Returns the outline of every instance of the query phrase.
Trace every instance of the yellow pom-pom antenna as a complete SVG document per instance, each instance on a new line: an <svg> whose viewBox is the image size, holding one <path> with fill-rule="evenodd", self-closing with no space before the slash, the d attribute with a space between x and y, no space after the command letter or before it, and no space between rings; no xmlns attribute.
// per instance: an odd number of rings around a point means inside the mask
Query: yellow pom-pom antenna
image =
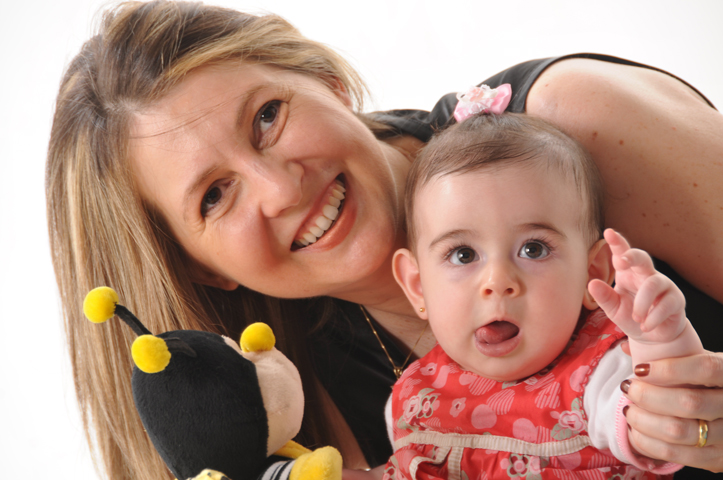
<svg viewBox="0 0 723 480"><path fill-rule="evenodd" d="M275 345L275 337L270 327L263 323L258 322L250 325L244 330L241 337L240 344L242 351L248 353L248 352L267 351L272 349Z"/></svg>
<svg viewBox="0 0 723 480"><path fill-rule="evenodd" d="M116 315L120 318L138 335L152 334L125 306L119 304L119 296L112 288L105 286L94 288L89 292L84 299L83 308L84 313L89 320L95 323L102 323Z"/></svg>
<svg viewBox="0 0 723 480"><path fill-rule="evenodd" d="M171 353L165 341L161 338L151 335L142 335L135 340L132 346L132 355L135 365L142 371L149 374L156 373L163 371L170 362L171 358Z"/></svg>
<svg viewBox="0 0 723 480"><path fill-rule="evenodd" d="M117 294L111 287L101 286L90 291L86 296L83 305L83 310L85 315L91 322L98 323L102 323L115 316L115 309L119 299Z"/></svg>

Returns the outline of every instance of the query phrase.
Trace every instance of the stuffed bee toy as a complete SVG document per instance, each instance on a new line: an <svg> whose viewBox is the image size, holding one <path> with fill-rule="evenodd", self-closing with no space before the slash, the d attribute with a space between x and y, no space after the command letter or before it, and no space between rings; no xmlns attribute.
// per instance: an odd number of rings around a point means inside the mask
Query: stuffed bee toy
<svg viewBox="0 0 723 480"><path fill-rule="evenodd" d="M83 307L86 317L94 323L101 323L117 315L138 335L132 346L131 352L135 365L132 375L132 388L135 405L150 439L170 470L178 479L237 480L320 480L341 480L342 461L339 452L332 447L323 447L312 452L291 440L300 430L304 405L302 386L298 370L284 355L275 348L275 338L270 328L261 322L245 328L239 344L215 333L187 330L177 330L154 335L126 308L118 303L118 295L110 287L98 287L86 296Z"/></svg>

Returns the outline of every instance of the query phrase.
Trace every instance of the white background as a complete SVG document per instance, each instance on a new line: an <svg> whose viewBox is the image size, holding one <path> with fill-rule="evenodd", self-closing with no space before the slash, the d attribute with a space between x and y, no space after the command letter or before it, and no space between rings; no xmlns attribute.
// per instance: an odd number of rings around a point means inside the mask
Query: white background
<svg viewBox="0 0 723 480"><path fill-rule="evenodd" d="M343 1L285 0L253 2L226 0L222 4L253 12L267 10L283 15L308 36L336 48L360 70L374 96L366 110L397 108L430 108L441 94L464 89L511 65L529 59L585 51L613 54L667 69L695 85L716 104L723 107L723 79L721 63L723 4L720 0L612 0L593 2L578 0L457 1L365 0L349 3ZM33 478L98 479L83 439L64 342L59 302L50 260L45 220L44 163L54 99L63 69L92 31L94 13L107 2L88 0L7 1L0 14L1 66L0 70L0 317L3 329L0 335L0 471L4 478Z"/></svg>

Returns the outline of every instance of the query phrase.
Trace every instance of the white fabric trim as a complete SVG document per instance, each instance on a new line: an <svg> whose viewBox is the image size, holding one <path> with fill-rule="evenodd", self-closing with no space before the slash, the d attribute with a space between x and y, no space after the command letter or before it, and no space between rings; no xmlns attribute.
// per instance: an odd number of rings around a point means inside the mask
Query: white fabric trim
<svg viewBox="0 0 723 480"><path fill-rule="evenodd" d="M618 344L604 355L590 377L583 396L583 405L588 421L588 433L594 447L600 450L609 450L619 460L628 464L632 463L626 456L618 445L616 434L616 414L618 405L623 394L620 388L621 382L631 377L633 373L631 357L624 353Z"/></svg>
<svg viewBox="0 0 723 480"><path fill-rule="evenodd" d="M462 460L464 449L460 447L455 447L450 450L447 461L448 475L447 480L462 480L461 460Z"/></svg>
<svg viewBox="0 0 723 480"><path fill-rule="evenodd" d="M427 457L418 456L412 459L409 466L409 471L412 478L417 479L417 470L420 464L425 462L429 462L433 464L438 465L442 463L445 459L451 448L449 447L445 447L443 448L439 448L435 450L435 454L433 458Z"/></svg>
<svg viewBox="0 0 723 480"><path fill-rule="evenodd" d="M392 410L392 394L390 394L385 405L384 411L385 423L389 440L391 446L394 450L394 439L393 426L394 422Z"/></svg>
<svg viewBox="0 0 723 480"><path fill-rule="evenodd" d="M478 449L483 449L546 457L565 455L579 451L592 444L589 437L585 435L580 435L566 440L536 444L504 436L473 434L442 433L430 431L416 431L394 442L395 451L412 444L423 444L434 445L438 447L456 447Z"/></svg>
<svg viewBox="0 0 723 480"><path fill-rule="evenodd" d="M286 480L290 477L291 471L296 460L289 460L287 461L282 461L276 462L267 468L257 480Z"/></svg>

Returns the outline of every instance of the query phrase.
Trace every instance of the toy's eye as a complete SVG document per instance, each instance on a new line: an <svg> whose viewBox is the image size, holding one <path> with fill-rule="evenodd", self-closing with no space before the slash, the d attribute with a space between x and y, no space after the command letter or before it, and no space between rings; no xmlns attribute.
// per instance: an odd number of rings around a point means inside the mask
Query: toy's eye
<svg viewBox="0 0 723 480"><path fill-rule="evenodd" d="M550 253L550 249L546 245L541 242L537 241L530 241L523 245L519 252L519 256L523 258L531 259L535 260L540 259L547 257Z"/></svg>
<svg viewBox="0 0 723 480"><path fill-rule="evenodd" d="M459 247L451 251L449 255L449 259L452 264L459 265L466 265L473 262L479 258L475 250L469 247L463 246L465 247Z"/></svg>

